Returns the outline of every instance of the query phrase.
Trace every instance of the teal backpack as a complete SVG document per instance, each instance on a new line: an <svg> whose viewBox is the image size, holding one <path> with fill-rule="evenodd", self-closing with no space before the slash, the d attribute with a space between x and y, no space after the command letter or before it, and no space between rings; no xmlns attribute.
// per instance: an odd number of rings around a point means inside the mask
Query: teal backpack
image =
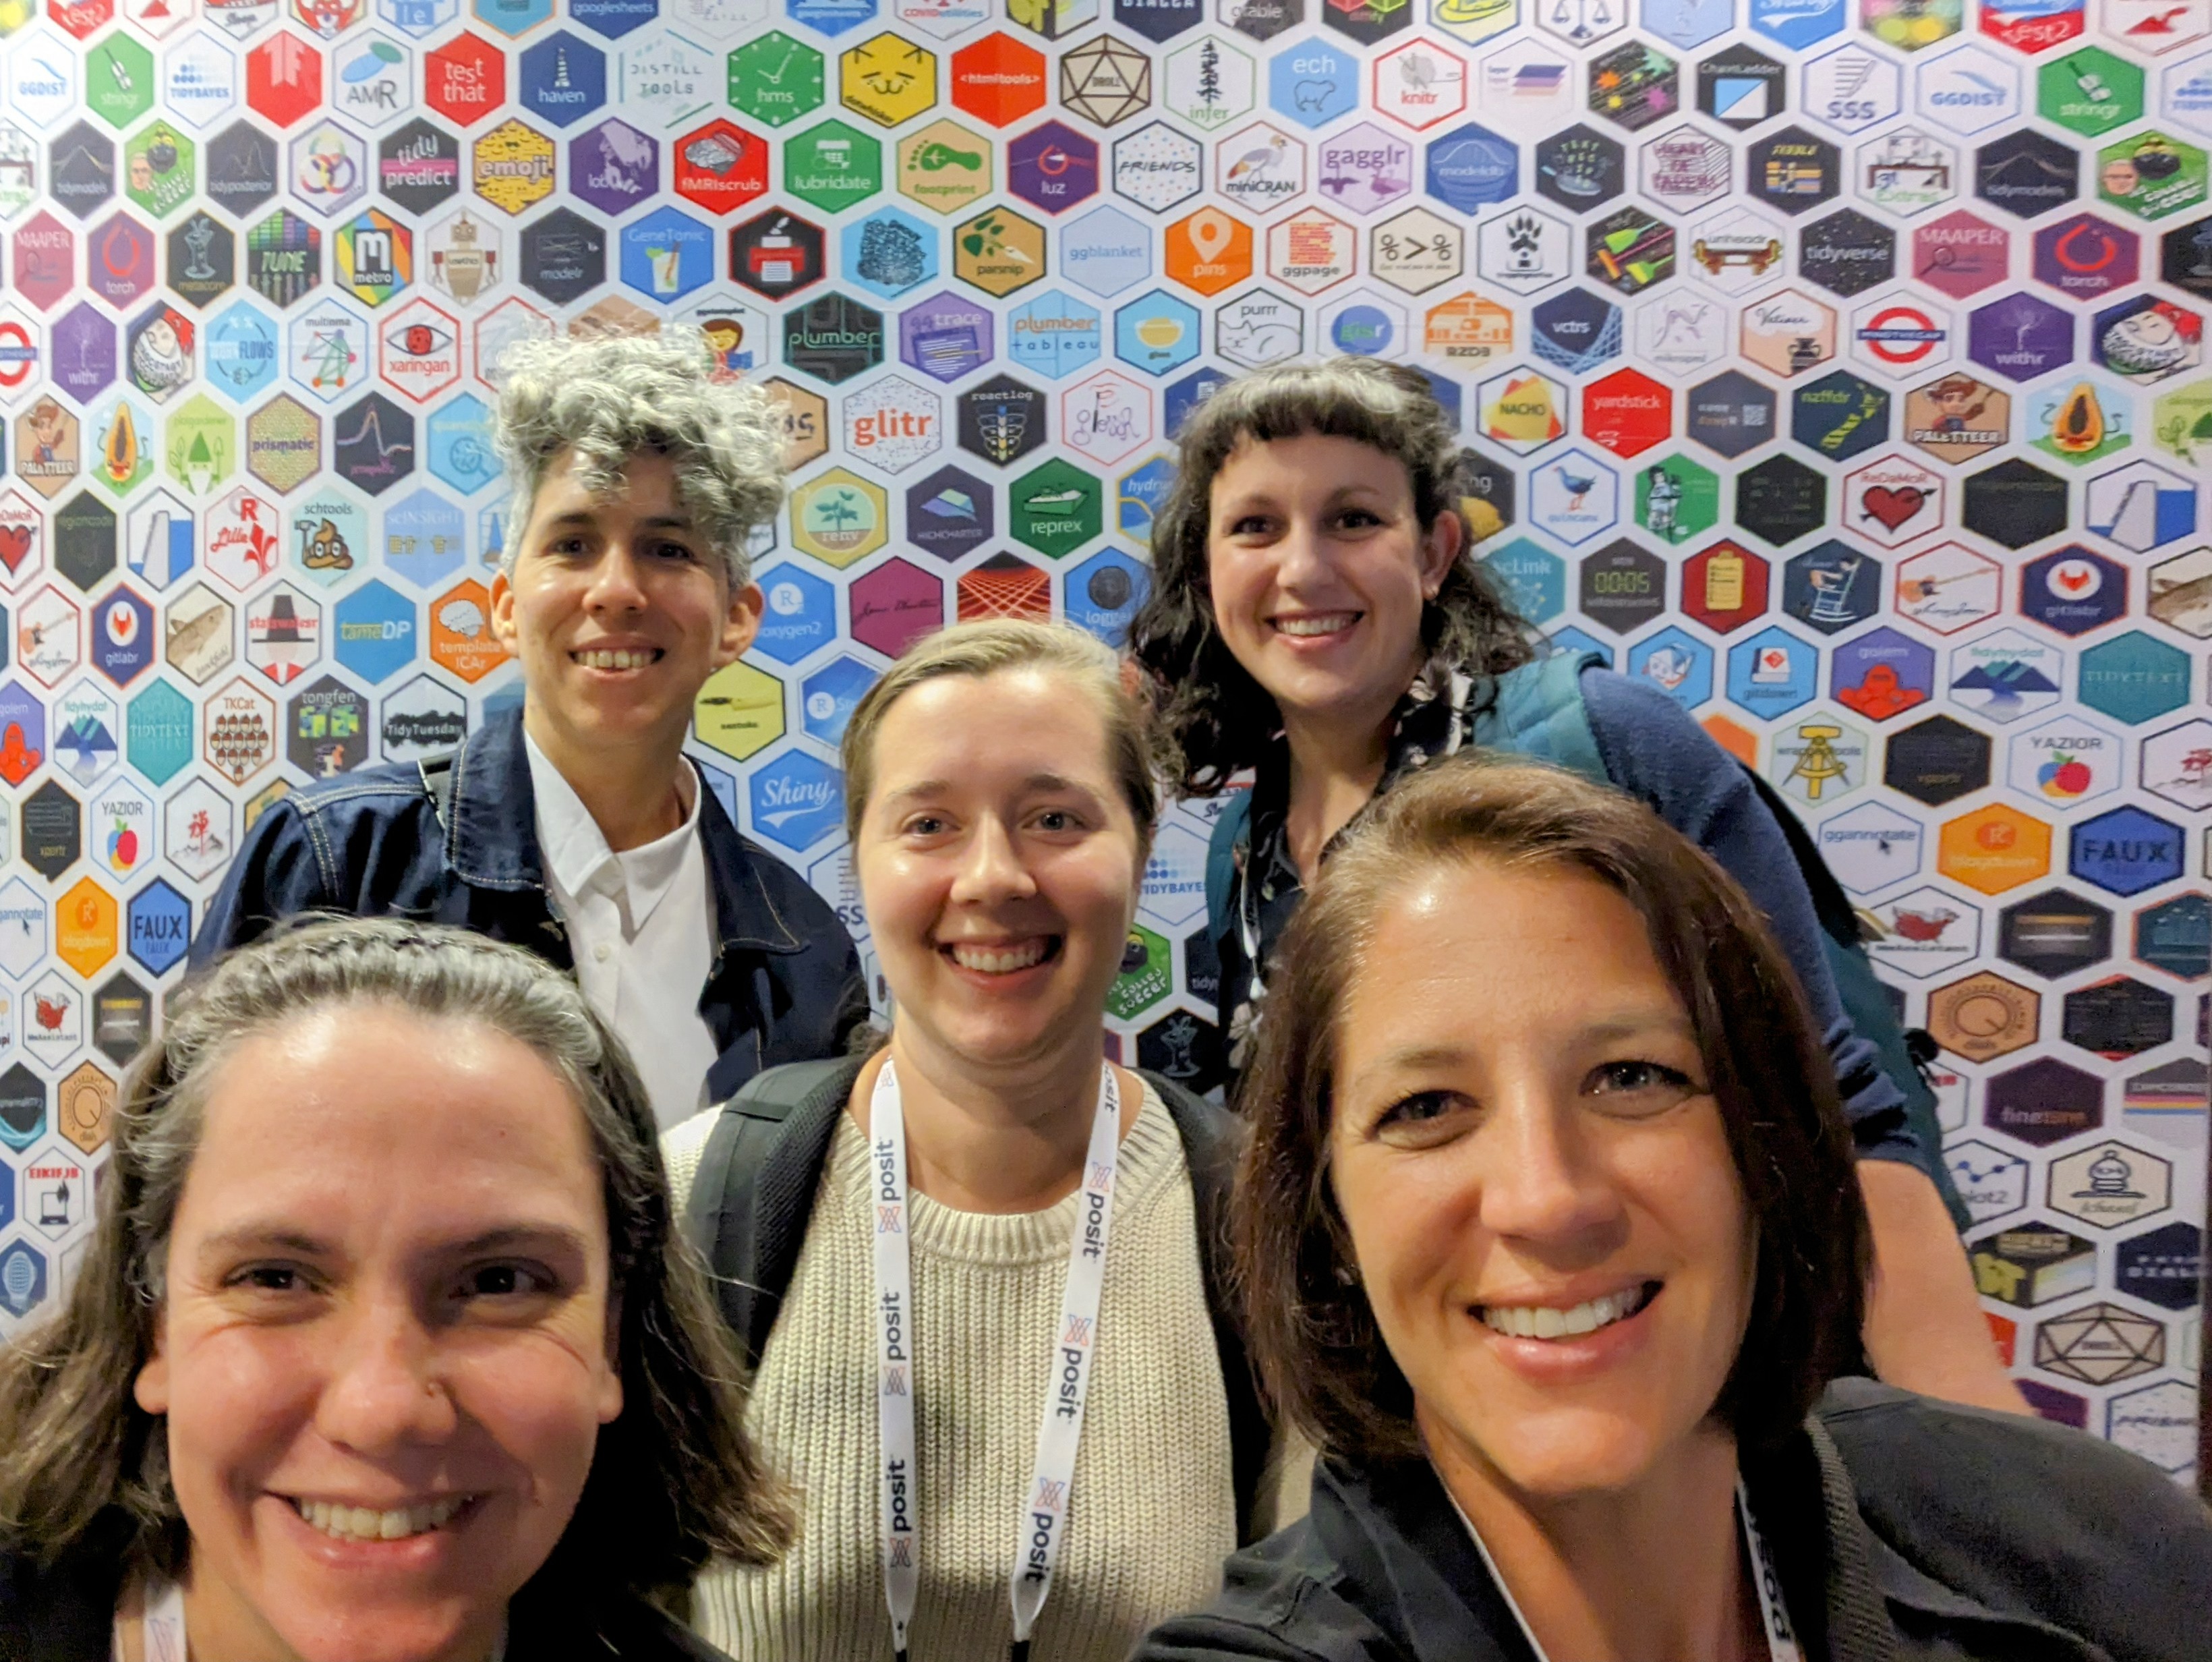
<svg viewBox="0 0 2212 1662"><path fill-rule="evenodd" d="M1876 1046L1883 1071L1905 1097L1908 1124L1929 1157L1926 1171L1961 1233L1972 1222L1941 1156L1942 1140L1936 1099L1922 1067L1936 1053L1934 1040L1923 1032L1905 1030L1864 951L1859 916L1789 805L1754 770L1745 772L1782 828L1812 898L1821 928L1824 953L1839 997L1857 1032ZM1560 653L1499 677L1495 699L1477 717L1471 745L1558 765L1601 784L1612 782L1588 719L1578 682L1583 668L1605 662L1595 654ZM1210 837L1206 883L1210 933L1218 943L1228 927L1237 849L1247 839L1251 793L1239 790L1225 806Z"/></svg>

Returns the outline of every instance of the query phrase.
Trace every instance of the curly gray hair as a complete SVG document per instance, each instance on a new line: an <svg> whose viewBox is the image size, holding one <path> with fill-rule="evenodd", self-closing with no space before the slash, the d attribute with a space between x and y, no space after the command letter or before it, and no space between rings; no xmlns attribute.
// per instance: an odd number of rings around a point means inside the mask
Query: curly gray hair
<svg viewBox="0 0 2212 1662"><path fill-rule="evenodd" d="M750 581L750 537L756 529L772 521L784 502L783 426L768 396L754 385L710 379L710 352L702 335L672 330L656 335L527 340L501 354L495 442L515 490L510 527L526 526L534 499L555 460L573 450L581 484L596 494L614 492L628 460L643 452L671 458L681 502L726 565L733 587ZM511 537L501 565L510 574L520 547Z"/></svg>

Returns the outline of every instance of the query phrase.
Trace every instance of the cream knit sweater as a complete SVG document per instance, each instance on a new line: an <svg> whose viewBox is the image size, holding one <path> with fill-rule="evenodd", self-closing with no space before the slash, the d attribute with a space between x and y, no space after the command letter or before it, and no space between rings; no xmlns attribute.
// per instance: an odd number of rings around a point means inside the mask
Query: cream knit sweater
<svg viewBox="0 0 2212 1662"><path fill-rule="evenodd" d="M1211 1599L1236 1533L1228 1414L1200 1266L1192 1196L1180 1135L1151 1088L1122 1144L1096 1356L1065 1541L1032 1647L1036 1662L1120 1662L1150 1625ZM912 1662L997 1662L1012 1638L1008 1588L1059 1315L1078 1196L1035 1215L961 1214L915 1195L911 1223L921 1580L908 1646ZM748 1426L804 1495L799 1540L782 1564L761 1571L712 1564L696 1588L694 1625L739 1662L890 1662L891 1641L878 1555L872 1241L867 1141L850 1117L841 1116L792 1282L755 1382ZM680 1210L714 1118L709 1111L670 1131L664 1145Z"/></svg>

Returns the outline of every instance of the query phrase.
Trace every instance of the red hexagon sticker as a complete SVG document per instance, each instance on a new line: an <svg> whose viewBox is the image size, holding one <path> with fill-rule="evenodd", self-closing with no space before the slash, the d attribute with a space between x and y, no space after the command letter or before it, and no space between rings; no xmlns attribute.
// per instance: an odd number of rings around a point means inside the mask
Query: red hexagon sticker
<svg viewBox="0 0 2212 1662"><path fill-rule="evenodd" d="M474 34L465 33L424 57L424 100L431 108L461 127L467 127L500 107L506 99L504 57L498 50Z"/></svg>
<svg viewBox="0 0 2212 1662"><path fill-rule="evenodd" d="M1623 458L1632 457L1668 438L1672 428L1672 395L1669 388L1637 370L1623 369L1588 385L1583 390L1582 431L1589 441Z"/></svg>
<svg viewBox="0 0 2212 1662"><path fill-rule="evenodd" d="M293 125L321 105L323 94L322 53L296 36L280 31L246 54L246 88L249 107L281 128Z"/></svg>
<svg viewBox="0 0 2212 1662"><path fill-rule="evenodd" d="M951 94L954 106L977 119L1001 129L1042 108L1047 96L1047 64L1043 55L1005 33L994 33L955 52L951 61Z"/></svg>
<svg viewBox="0 0 2212 1662"><path fill-rule="evenodd" d="M675 145L674 184L678 194L716 215L725 214L757 198L769 187L769 142L719 118L681 137Z"/></svg>

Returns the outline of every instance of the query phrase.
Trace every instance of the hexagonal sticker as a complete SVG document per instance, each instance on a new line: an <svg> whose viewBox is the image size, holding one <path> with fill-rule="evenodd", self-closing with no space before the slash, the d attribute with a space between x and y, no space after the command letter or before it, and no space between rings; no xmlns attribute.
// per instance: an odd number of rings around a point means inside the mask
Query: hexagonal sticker
<svg viewBox="0 0 2212 1662"><path fill-rule="evenodd" d="M1778 402L1771 389L1738 371L1728 371L1695 386L1684 400L1686 435L1718 454L1733 460L1774 437Z"/></svg>
<svg viewBox="0 0 2212 1662"><path fill-rule="evenodd" d="M2084 705L2132 726L2153 720L2184 705L2189 699L2191 672L2189 658L2179 649L2137 630L2089 648L2080 655L2076 695Z"/></svg>
<svg viewBox="0 0 2212 1662"><path fill-rule="evenodd" d="M2181 876L2183 868L2182 836L2179 827L2134 807L2124 807L2106 812L2073 827L2069 835L2069 868L2073 875L2123 898L2136 894Z"/></svg>

